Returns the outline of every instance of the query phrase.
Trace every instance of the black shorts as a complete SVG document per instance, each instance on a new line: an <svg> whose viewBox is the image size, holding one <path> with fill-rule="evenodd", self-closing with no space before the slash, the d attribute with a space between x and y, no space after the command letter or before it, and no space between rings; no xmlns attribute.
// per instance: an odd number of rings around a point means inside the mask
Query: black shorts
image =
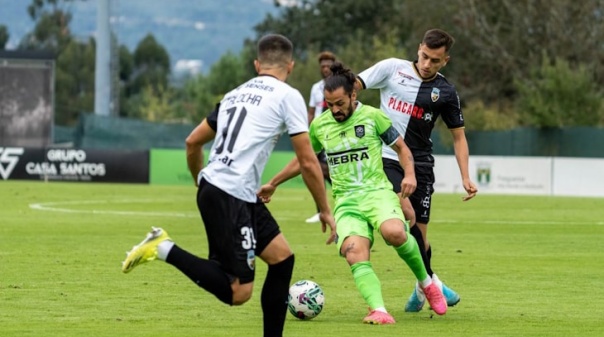
<svg viewBox="0 0 604 337"><path fill-rule="evenodd" d="M209 246L209 259L218 263L225 272L232 278L238 278L241 284L253 282L255 274L255 259L280 232L278 224L264 204L260 202L250 203L234 197L202 179L200 183L197 195L197 203L205 228Z"/></svg>
<svg viewBox="0 0 604 337"><path fill-rule="evenodd" d="M416 222L428 224L430 219L431 197L434 192L434 173L433 168L430 164L420 165L415 164L415 172L417 183L417 187L414 193L409 198L414 210L416 218ZM401 193L401 183L404 176L404 171L399 162L391 159L382 158L384 170L388 178L393 186L393 190L397 193Z"/></svg>

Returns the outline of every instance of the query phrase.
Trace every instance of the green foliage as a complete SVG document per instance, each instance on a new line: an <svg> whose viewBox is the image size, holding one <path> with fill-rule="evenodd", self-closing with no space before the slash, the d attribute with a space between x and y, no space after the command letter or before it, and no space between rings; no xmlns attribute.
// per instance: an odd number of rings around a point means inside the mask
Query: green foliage
<svg viewBox="0 0 604 337"><path fill-rule="evenodd" d="M147 86L142 91L140 95L141 97L141 103L138 109L138 118L150 121L165 121L170 119L173 114L170 104L171 95L170 91L160 86L156 91L152 86Z"/></svg>
<svg viewBox="0 0 604 337"><path fill-rule="evenodd" d="M322 0L312 1L304 0L299 6L283 7L278 18L268 14L266 19L255 27L258 36L273 32L278 32L287 36L297 45L297 57L303 59L314 56L306 53L311 45L320 50L332 50L337 51L343 45L352 44L364 48L371 46L373 36L381 36L394 31L407 32L407 26L404 21L398 19L396 14L403 7L400 1L392 0L375 0L369 1L347 0ZM406 39L406 33L397 34L399 43Z"/></svg>
<svg viewBox="0 0 604 337"><path fill-rule="evenodd" d="M77 120L80 113L85 112L93 111L94 105L95 43L90 39L85 43L78 42L74 40L70 41L57 58L56 63L56 86L55 93L56 123L62 125L73 125Z"/></svg>
<svg viewBox="0 0 604 337"><path fill-rule="evenodd" d="M575 64L574 68L566 61L557 57L553 63L545 54L540 66L530 69L530 78L516 81L519 97L517 104L518 110L523 120L529 125L541 127L586 126L598 125L604 116L604 101L600 87L594 80L592 71L585 64Z"/></svg>
<svg viewBox="0 0 604 337"><path fill-rule="evenodd" d="M10 37L8 30L8 28L4 25L0 25L0 50L6 49L5 48L7 43Z"/></svg>
<svg viewBox="0 0 604 337"><path fill-rule="evenodd" d="M508 106L486 106L482 100L473 100L469 102L462 108L464 116L465 126L467 130L482 130L486 131L493 130L507 130L519 126L519 116L513 108Z"/></svg>
<svg viewBox="0 0 604 337"><path fill-rule="evenodd" d="M31 18L36 24L32 32L26 34L20 42L19 49L40 49L53 51L58 54L63 51L73 38L69 30L69 25L72 19L71 13L61 5L74 0L32 0L32 2L28 7L28 12Z"/></svg>
<svg viewBox="0 0 604 337"><path fill-rule="evenodd" d="M168 79L170 72L170 58L165 48L157 42L153 35L148 34L141 40L135 49L133 55L133 63L134 67L127 90L128 95L135 95L148 86L152 86L156 93L160 87L166 88L168 85Z"/></svg>
<svg viewBox="0 0 604 337"><path fill-rule="evenodd" d="M212 94L222 96L239 84L248 79L246 75L245 69L242 63L242 58L230 52L227 52L212 66L207 79L209 83L209 88Z"/></svg>

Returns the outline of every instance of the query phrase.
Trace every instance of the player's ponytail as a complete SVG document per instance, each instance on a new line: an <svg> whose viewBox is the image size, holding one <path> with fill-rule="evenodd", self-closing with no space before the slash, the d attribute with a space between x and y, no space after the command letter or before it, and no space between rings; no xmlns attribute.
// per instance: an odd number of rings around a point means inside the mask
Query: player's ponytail
<svg viewBox="0 0 604 337"><path fill-rule="evenodd" d="M349 69L344 67L344 65L340 62L336 61L331 65L330 69L332 73L330 76L325 79L325 90L332 92L336 90L341 87L343 87L345 92L350 95L353 92L356 79L356 75Z"/></svg>

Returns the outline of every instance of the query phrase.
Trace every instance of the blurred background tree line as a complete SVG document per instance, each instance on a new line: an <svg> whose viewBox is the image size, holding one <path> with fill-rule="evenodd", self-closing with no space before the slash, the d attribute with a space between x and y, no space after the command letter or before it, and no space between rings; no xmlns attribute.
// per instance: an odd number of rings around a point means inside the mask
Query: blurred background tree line
<svg viewBox="0 0 604 337"><path fill-rule="evenodd" d="M417 48L425 30L438 27L448 31L457 39L451 53L451 60L442 72L458 88L469 130L502 130L522 126L549 128L568 126L604 126L604 0L508 0L490 1L468 0L376 0L368 1L346 0L304 0L294 7L282 7L277 15L268 15L254 29L256 38L246 40L240 53L226 53L206 72L177 84L170 81L170 59L168 51L149 34L131 52L126 46L119 46L119 64L120 116L150 120L198 123L227 91L254 75L255 41L264 34L274 32L288 36L296 46L296 66L289 82L307 97L312 84L320 79L317 56L320 51L329 50L354 71L358 72L385 58L395 57L413 60L417 57ZM83 41L74 38L69 31L71 15L62 4L74 0L33 0L28 12L37 25L22 41L19 49L49 49L57 55L55 112L57 124L70 125L77 121L79 113L93 111L95 42L93 38ZM373 90L361 93L360 99L369 104L379 106L379 94ZM0 50L5 45L9 35L6 27L0 26Z"/></svg>

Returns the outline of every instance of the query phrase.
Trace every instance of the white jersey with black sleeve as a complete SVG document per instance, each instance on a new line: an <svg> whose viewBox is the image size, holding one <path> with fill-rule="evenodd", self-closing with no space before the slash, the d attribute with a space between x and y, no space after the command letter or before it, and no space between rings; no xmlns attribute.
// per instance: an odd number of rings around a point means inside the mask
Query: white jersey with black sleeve
<svg viewBox="0 0 604 337"><path fill-rule="evenodd" d="M271 76L258 76L241 85L224 96L213 116L208 116L208 122L217 133L210 152L208 163L199 174L198 180L204 179L232 196L248 202L256 202L257 198L256 193L259 187L262 173L272 151L280 135L286 131L291 136L308 131L306 104L300 92L287 84Z"/></svg>
<svg viewBox="0 0 604 337"><path fill-rule="evenodd" d="M461 128L465 126L456 88L440 73L429 79L422 79L413 62L406 60L391 58L379 62L359 74L358 77L366 89L380 89L380 108L387 113L394 126L402 136L413 154L416 165L433 165L434 161L432 154L433 147L431 139L431 133L438 117L441 117L449 129ZM394 160L398 160L397 154L390 147L383 145L383 157Z"/></svg>

